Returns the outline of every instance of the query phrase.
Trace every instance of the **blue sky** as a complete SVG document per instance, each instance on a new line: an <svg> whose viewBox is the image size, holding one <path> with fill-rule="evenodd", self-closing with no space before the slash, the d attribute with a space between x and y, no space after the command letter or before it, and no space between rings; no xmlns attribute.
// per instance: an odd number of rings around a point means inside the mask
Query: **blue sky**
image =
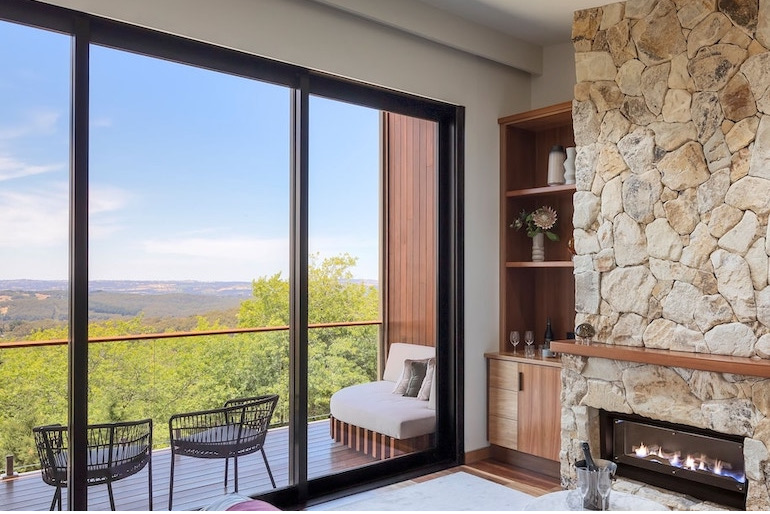
<svg viewBox="0 0 770 514"><path fill-rule="evenodd" d="M289 253L289 89L101 47L91 47L90 162L90 278L94 280L249 280L281 271L287 276ZM63 279L67 278L70 41L68 36L0 22L0 161L0 279ZM354 276L373 280L378 277L379 113L373 110L315 97L311 99L310 168L310 249L322 257L346 252L360 259Z"/></svg>

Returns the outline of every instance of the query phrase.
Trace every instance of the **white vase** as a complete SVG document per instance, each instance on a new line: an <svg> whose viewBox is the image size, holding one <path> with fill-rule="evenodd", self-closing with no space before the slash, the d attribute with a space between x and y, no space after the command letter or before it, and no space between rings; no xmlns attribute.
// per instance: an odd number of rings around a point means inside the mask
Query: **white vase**
<svg viewBox="0 0 770 514"><path fill-rule="evenodd" d="M532 262L540 262L544 261L544 233L538 233L533 236L532 241Z"/></svg>
<svg viewBox="0 0 770 514"><path fill-rule="evenodd" d="M576 180L575 177L575 169L576 147L566 147L566 159L564 162L564 174L565 184L574 184Z"/></svg>
<svg viewBox="0 0 770 514"><path fill-rule="evenodd" d="M566 157L564 146L556 145L551 148L549 153L548 164L547 185L560 185L565 183L564 170L564 164Z"/></svg>

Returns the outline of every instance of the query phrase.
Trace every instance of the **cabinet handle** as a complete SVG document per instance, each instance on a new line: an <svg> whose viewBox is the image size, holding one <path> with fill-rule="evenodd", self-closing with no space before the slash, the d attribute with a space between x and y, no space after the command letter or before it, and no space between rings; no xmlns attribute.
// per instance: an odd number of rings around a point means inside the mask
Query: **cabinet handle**
<svg viewBox="0 0 770 514"><path fill-rule="evenodd" d="M523 391L523 372L520 372L518 373L519 377L518 390L519 392Z"/></svg>

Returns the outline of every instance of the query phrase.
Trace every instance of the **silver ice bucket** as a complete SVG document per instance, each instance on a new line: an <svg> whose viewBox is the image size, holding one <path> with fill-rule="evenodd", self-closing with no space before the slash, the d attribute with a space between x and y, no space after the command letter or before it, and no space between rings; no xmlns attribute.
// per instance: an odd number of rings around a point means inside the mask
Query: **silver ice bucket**
<svg viewBox="0 0 770 514"><path fill-rule="evenodd" d="M597 471L590 471L586 473L588 484L588 489L587 493L583 499L583 508L586 510L609 510L609 506L611 491L606 498L604 508L602 508L602 498L598 490L598 478L600 473L606 473L610 475L611 479L614 477L617 467L615 463L611 461L603 459L594 459L595 464L600 469ZM575 468L588 470L584 459L576 462ZM578 480L581 480L581 474L577 472ZM578 494L580 488L578 483Z"/></svg>

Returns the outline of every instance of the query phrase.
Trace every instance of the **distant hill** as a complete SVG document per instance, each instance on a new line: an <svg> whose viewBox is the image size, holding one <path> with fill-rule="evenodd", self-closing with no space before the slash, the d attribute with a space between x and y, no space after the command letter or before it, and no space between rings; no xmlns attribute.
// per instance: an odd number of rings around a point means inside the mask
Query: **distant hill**
<svg viewBox="0 0 770 514"><path fill-rule="evenodd" d="M247 282L144 281L96 281L91 284L89 295L89 319L100 320L123 317L132 317L141 313L150 318L184 317L202 314L213 311L226 311L238 307L243 300L251 297L251 283ZM0 280L0 321L66 320L68 316L68 304L67 281Z"/></svg>
<svg viewBox="0 0 770 514"><path fill-rule="evenodd" d="M184 293L202 295L249 297L253 288L251 282L220 282L184 281L132 281L105 280L101 281L90 281L88 290L92 292L100 291L118 293L157 294ZM0 279L0 290L39 292L66 291L69 283L65 280L29 280L25 279L5 280Z"/></svg>
<svg viewBox="0 0 770 514"><path fill-rule="evenodd" d="M239 307L241 302L252 297L252 282L150 281L94 281L89 284L89 319L93 321L136 316L142 314L148 318L181 318L215 312L230 311ZM62 321L68 320L68 281L22 280L0 280L0 322ZM349 281L376 287L378 282L371 280L354 279Z"/></svg>

